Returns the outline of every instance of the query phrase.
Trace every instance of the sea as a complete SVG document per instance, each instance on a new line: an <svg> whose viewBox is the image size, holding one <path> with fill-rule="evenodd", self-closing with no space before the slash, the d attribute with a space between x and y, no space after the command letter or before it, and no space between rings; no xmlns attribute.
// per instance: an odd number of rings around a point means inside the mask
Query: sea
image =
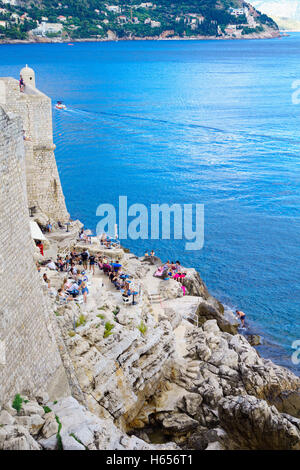
<svg viewBox="0 0 300 470"><path fill-rule="evenodd" d="M20 68L27 64L35 70L37 87L53 99L53 123L56 158L68 209L73 219L79 219L94 232L100 219L96 212L100 204L112 204L118 212L119 196L126 196L129 204L143 204L150 212L151 204L202 204L204 208L204 244L201 250L186 250L186 239L122 239L121 243L140 256L153 249L162 260L180 261L182 265L196 268L212 293L229 309L245 311L247 332L259 334L263 343L256 348L262 356L291 369L299 376L300 322L300 272L299 268L300 242L300 78L300 33L294 33L280 39L248 40L117 41L64 44L0 45L0 75L19 77ZM56 110L54 105L57 100L63 100L67 107L65 111Z"/></svg>

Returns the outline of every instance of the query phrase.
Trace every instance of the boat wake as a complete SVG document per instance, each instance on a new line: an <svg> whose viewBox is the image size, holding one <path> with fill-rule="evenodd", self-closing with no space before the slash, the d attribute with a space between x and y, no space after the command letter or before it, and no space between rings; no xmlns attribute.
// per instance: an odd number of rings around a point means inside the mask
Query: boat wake
<svg viewBox="0 0 300 470"><path fill-rule="evenodd" d="M185 123L163 119L148 117L137 115L127 114L105 111L93 111L73 108L68 106L65 113L73 115L83 119L89 119L95 121L100 121L103 117L107 117L117 119L124 119L136 121L151 122L149 123L160 124L179 128L196 129L200 129L211 133L227 135L233 138L244 138L255 141L272 141L287 142L290 144L300 144L300 140L294 139L284 136L277 136L265 134L252 133L247 131L228 130L205 125L203 124Z"/></svg>

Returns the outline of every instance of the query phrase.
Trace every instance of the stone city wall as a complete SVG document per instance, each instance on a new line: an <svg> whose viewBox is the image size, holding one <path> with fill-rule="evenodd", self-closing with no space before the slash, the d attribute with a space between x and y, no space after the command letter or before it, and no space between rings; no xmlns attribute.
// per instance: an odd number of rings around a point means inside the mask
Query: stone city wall
<svg viewBox="0 0 300 470"><path fill-rule="evenodd" d="M0 340L1 344L0 369L0 403L16 393L21 393L27 390L33 391L47 390L54 399L69 393L69 387L54 336L50 311L47 297L43 292L42 283L34 262L33 253L34 247L30 232L26 188L24 143L22 135L22 123L20 118L10 113L8 115L0 106L0 261Z"/></svg>

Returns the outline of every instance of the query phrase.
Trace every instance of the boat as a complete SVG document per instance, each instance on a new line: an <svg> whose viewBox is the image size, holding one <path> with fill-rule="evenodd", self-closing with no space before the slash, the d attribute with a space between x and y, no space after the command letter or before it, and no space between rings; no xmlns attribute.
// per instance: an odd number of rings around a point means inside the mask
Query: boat
<svg viewBox="0 0 300 470"><path fill-rule="evenodd" d="M65 103L64 105L62 101L57 101L56 106L55 104L55 108L61 110L65 110L67 109Z"/></svg>

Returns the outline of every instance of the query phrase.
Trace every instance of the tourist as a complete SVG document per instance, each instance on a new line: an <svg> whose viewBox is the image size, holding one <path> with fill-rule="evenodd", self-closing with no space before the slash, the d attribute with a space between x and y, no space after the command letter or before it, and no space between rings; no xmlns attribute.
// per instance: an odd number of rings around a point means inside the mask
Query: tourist
<svg viewBox="0 0 300 470"><path fill-rule="evenodd" d="M89 266L91 272L92 270L92 274L95 275L95 271L96 257L94 255L90 255L89 260Z"/></svg>
<svg viewBox="0 0 300 470"><path fill-rule="evenodd" d="M59 271L62 272L63 272L64 268L64 264L65 266L64 262L61 257L58 257L57 260L56 264Z"/></svg>
<svg viewBox="0 0 300 470"><path fill-rule="evenodd" d="M25 130L23 130L23 140L26 141L31 141L31 138L27 136L26 135Z"/></svg>
<svg viewBox="0 0 300 470"><path fill-rule="evenodd" d="M120 263L114 262L113 262L111 266L112 266L113 270L116 272L118 272L122 266Z"/></svg>
<svg viewBox="0 0 300 470"><path fill-rule="evenodd" d="M25 85L22 75L20 75L19 84L20 92L24 92Z"/></svg>
<svg viewBox="0 0 300 470"><path fill-rule="evenodd" d="M73 298L77 296L78 296L79 292L79 287L77 283L75 282L74 282L70 285L69 281L67 281L66 285L66 289L67 293L71 295Z"/></svg>
<svg viewBox="0 0 300 470"><path fill-rule="evenodd" d="M242 327L245 328L245 315L246 317L245 313L239 310L236 310L236 313L239 318L241 322Z"/></svg>
<svg viewBox="0 0 300 470"><path fill-rule="evenodd" d="M87 270L88 266L89 253L87 249L85 249L81 254L82 263L85 270Z"/></svg>
<svg viewBox="0 0 300 470"><path fill-rule="evenodd" d="M41 255L44 256L44 247L41 241L39 239L36 243L36 246L39 248L40 252Z"/></svg>
<svg viewBox="0 0 300 470"><path fill-rule="evenodd" d="M84 303L88 302L87 301L87 295L89 292L87 286L85 282L82 282L81 286L81 290L83 295Z"/></svg>
<svg viewBox="0 0 300 470"><path fill-rule="evenodd" d="M73 300L73 297L69 295L66 295L62 288L59 288L57 292L58 296L57 294L57 300L60 301L69 301Z"/></svg>
<svg viewBox="0 0 300 470"><path fill-rule="evenodd" d="M43 275L43 279L46 283L49 289L50 289L51 285L50 281L45 272Z"/></svg>
<svg viewBox="0 0 300 470"><path fill-rule="evenodd" d="M52 225L49 219L46 226L46 230L50 233L52 230Z"/></svg>
<svg viewBox="0 0 300 470"><path fill-rule="evenodd" d="M47 264L48 265L46 265L48 269L53 270L57 270L57 266L56 265L51 259Z"/></svg>

